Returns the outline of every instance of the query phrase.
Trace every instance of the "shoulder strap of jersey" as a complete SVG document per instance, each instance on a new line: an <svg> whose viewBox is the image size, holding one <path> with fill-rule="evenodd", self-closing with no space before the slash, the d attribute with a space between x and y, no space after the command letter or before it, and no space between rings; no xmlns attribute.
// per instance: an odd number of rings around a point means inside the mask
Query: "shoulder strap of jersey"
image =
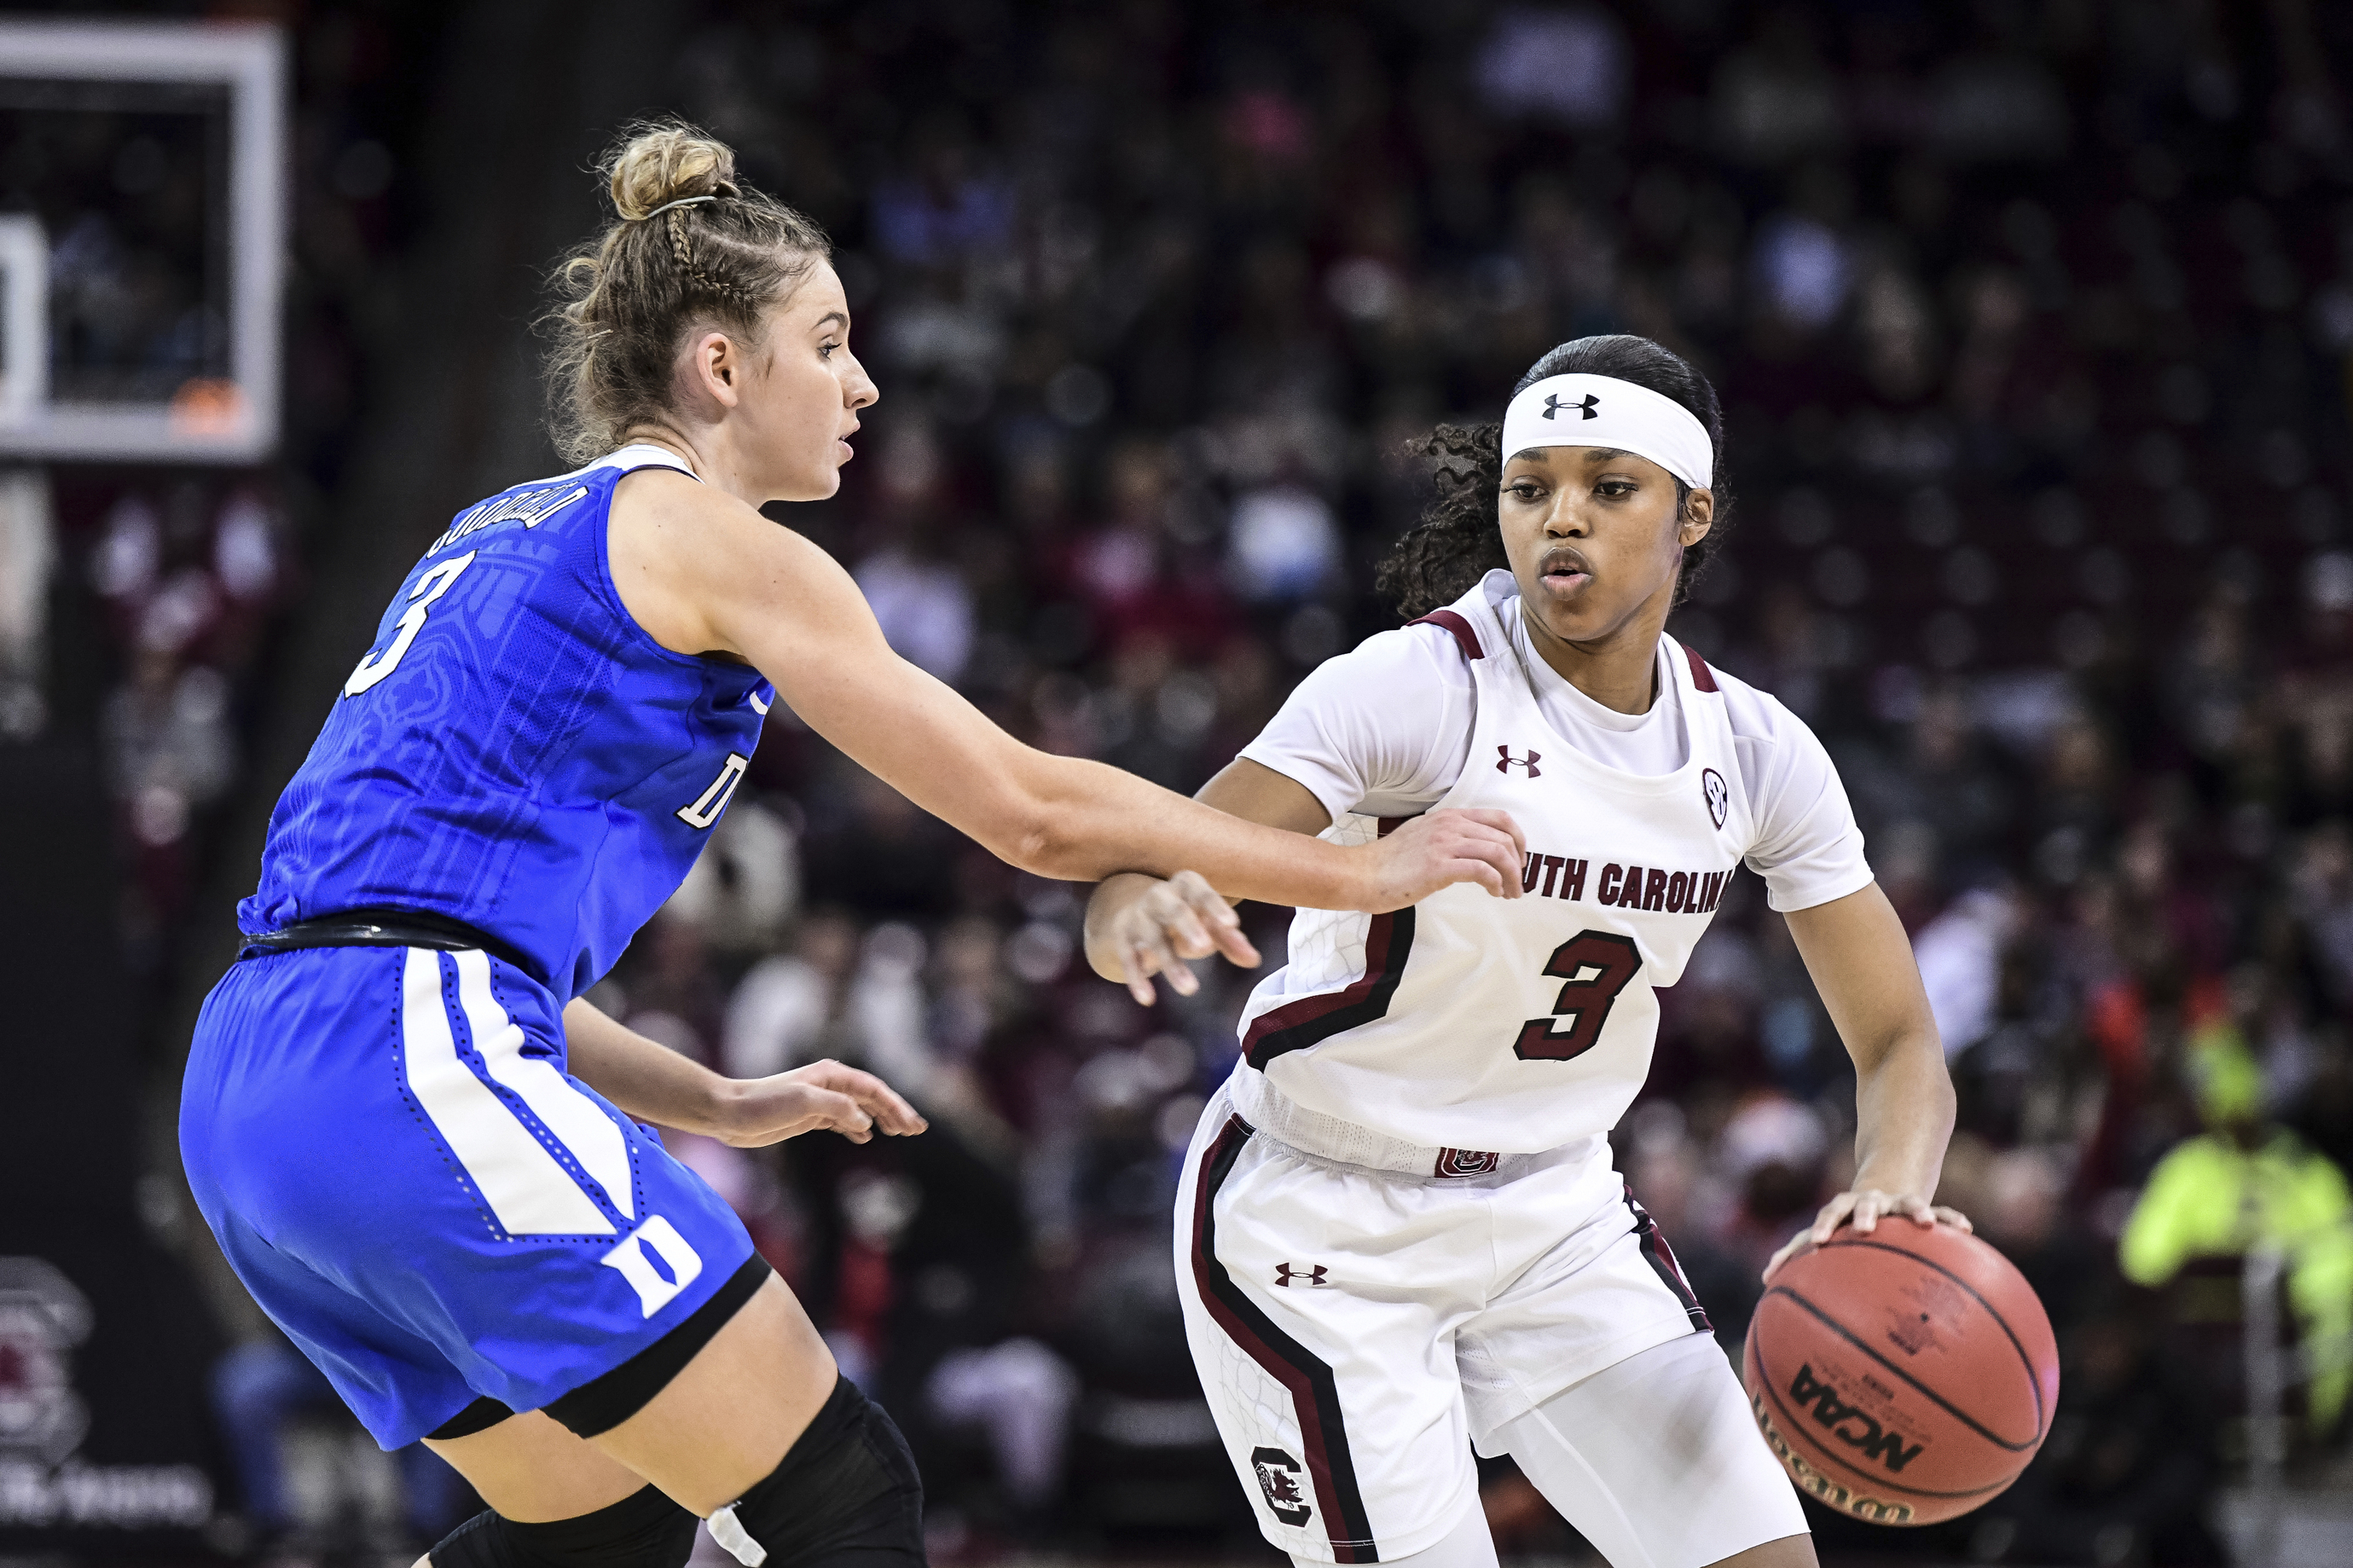
<svg viewBox="0 0 2353 1568"><path fill-rule="evenodd" d="M1451 608L1441 608L1429 613L1407 624L1414 626L1430 625L1439 626L1451 636L1467 659L1479 660L1485 657L1477 631L1462 615Z"/></svg>
<svg viewBox="0 0 2353 1568"><path fill-rule="evenodd" d="M1694 687L1698 692L1717 693L1720 689L1711 668L1695 650L1688 646L1678 644L1686 658L1691 672Z"/></svg>

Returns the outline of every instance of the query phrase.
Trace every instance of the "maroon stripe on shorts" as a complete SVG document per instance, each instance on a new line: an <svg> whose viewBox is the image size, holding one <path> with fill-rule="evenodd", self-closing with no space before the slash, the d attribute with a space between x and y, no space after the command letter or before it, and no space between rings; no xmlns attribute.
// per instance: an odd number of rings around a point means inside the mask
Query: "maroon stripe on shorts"
<svg viewBox="0 0 2353 1568"><path fill-rule="evenodd" d="M1371 1564L1380 1560L1358 1486L1332 1368L1282 1330L1240 1288L1217 1257L1213 1202L1254 1130L1239 1116L1232 1116L1204 1154L1197 1184L1192 1226L1191 1263L1202 1301L1226 1335L1291 1394L1305 1449L1303 1457L1337 1563Z"/></svg>
<svg viewBox="0 0 2353 1568"><path fill-rule="evenodd" d="M1645 1260L1683 1307L1694 1331L1714 1331L1708 1315L1692 1289L1654 1218L1635 1200L1628 1184L1623 1198L1634 1219L1633 1231L1639 1237L1639 1247Z"/></svg>

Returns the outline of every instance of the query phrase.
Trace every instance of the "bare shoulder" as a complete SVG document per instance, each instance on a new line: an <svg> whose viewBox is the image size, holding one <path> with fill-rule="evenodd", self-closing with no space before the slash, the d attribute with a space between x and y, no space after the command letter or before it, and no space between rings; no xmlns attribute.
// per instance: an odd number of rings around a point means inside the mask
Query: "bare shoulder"
<svg viewBox="0 0 2353 1568"><path fill-rule="evenodd" d="M649 466L626 475L616 484L608 517L608 542L617 572L624 551L633 556L672 557L679 543L713 540L774 526L745 502L675 468Z"/></svg>
<svg viewBox="0 0 2353 1568"><path fill-rule="evenodd" d="M818 587L840 573L829 556L737 498L674 469L649 467L624 477L616 487L607 522L607 556L615 587L627 611L654 640L675 652L749 654L737 634L746 608L764 599L771 604Z"/></svg>

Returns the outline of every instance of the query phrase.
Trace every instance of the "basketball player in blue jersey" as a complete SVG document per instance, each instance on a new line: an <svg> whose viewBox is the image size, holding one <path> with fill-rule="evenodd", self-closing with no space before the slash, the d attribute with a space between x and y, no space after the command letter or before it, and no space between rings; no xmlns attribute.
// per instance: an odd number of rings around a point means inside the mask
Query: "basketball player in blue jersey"
<svg viewBox="0 0 2353 1568"><path fill-rule="evenodd" d="M861 764L1015 865L1063 880L1195 868L1227 892L1331 909L1396 910L1459 880L1516 898L1524 846L1503 811L1437 814L1377 844L1349 848L1229 817L1106 767L1026 749L891 650L849 576L822 552L759 515L761 503L829 496L874 388L849 348L849 314L823 237L807 220L734 179L732 153L682 125L646 127L607 161L618 220L568 268L553 379L571 473L511 489L461 513L408 574L271 819L258 891L239 908L247 945L200 1015L183 1090L181 1146L195 1198L238 1276L387 1448L423 1439L460 1469L491 1507L432 1549L438 1568L683 1564L698 1519L745 1565L920 1562L922 1491L902 1437L838 1371L816 1329L722 1202L639 1123L684 1128L747 1146L827 1128L857 1139L922 1131L923 1118L879 1079L828 1061L751 1083L723 1080L604 1017L580 998L683 878L735 790L777 697ZM1250 956L1228 910L1205 889L1201 912L1231 956Z"/></svg>

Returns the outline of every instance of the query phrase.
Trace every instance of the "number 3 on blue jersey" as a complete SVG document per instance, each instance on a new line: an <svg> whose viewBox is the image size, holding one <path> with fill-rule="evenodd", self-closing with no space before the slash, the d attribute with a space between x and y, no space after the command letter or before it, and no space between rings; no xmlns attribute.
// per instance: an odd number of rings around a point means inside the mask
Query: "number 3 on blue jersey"
<svg viewBox="0 0 2353 1568"><path fill-rule="evenodd" d="M342 689L345 697L363 694L393 672L419 632L430 609L473 561L477 552L470 552L465 555L437 564L421 576L409 596L411 605L398 621L394 640L381 655L372 652L362 659Z"/></svg>

